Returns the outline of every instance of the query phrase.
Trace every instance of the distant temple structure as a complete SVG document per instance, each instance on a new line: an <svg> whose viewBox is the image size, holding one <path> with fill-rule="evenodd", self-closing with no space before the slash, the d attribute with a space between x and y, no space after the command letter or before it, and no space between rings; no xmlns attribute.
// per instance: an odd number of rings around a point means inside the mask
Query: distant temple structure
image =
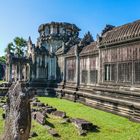
<svg viewBox="0 0 140 140"><path fill-rule="evenodd" d="M53 22L45 24L40 25L38 30L39 34L36 45L32 43L31 38L29 38L28 43L27 56L20 58L15 56L9 52L7 55L6 78L7 81L12 82L19 80L29 81L31 85L35 88L37 93L40 94L47 95L53 93L57 94L59 98L64 98L75 101L107 111L124 116L136 121L140 121L140 20L130 23L117 27L110 25L106 25L100 36L98 34L95 42L93 38L89 31L81 40L79 37L79 33L80 29L74 24L67 23Z"/></svg>
<svg viewBox="0 0 140 140"><path fill-rule="evenodd" d="M5 75L5 64L1 62L0 63L0 80L3 80Z"/></svg>

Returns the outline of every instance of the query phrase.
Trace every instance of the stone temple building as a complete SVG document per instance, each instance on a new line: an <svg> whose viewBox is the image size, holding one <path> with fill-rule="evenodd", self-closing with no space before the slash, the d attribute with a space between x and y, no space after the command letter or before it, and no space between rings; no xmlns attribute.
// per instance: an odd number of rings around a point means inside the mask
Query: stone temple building
<svg viewBox="0 0 140 140"><path fill-rule="evenodd" d="M0 80L4 79L5 73L5 64L1 62L0 63Z"/></svg>
<svg viewBox="0 0 140 140"><path fill-rule="evenodd" d="M127 117L132 120L140 121L140 20L117 27L110 25L106 25L101 34L96 36L98 37L95 41L89 31L82 39L78 37L80 29L74 24L67 23L53 22L40 25L38 30L39 34L36 45L32 43L31 38L28 41L28 47L26 56L21 58L17 57L9 52L7 55L7 60L6 77L7 81L12 82L19 80L29 81L30 85L36 89L37 94L49 95L54 94L61 98L65 98L73 101L80 102L84 104L120 115Z"/></svg>

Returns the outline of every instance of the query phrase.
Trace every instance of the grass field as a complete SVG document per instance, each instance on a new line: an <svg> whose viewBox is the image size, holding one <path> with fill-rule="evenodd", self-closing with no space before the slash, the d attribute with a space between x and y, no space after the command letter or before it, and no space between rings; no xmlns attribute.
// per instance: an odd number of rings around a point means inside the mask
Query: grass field
<svg viewBox="0 0 140 140"><path fill-rule="evenodd" d="M31 138L31 140L53 140L57 139L64 140L140 140L140 124L132 122L125 118L115 115L98 110L88 107L78 103L76 103L61 99L53 98L39 97L39 98L42 102L47 103L52 106L57 108L59 110L65 111L69 117L78 118L82 118L87 120L91 122L99 127L99 132L90 132L85 136L79 136L76 127L70 123L63 124L59 123L63 120L56 118L48 118L47 120L55 129L60 135L62 137L58 138L54 138L48 134L46 128L45 128L33 120L32 125L32 131L36 131L39 136L34 138ZM3 122L0 116L0 133L2 133L3 129ZM0 113L2 113L1 110Z"/></svg>
<svg viewBox="0 0 140 140"><path fill-rule="evenodd" d="M0 107L0 140L2 139L2 137L4 130L4 122L2 116L3 111Z"/></svg>
<svg viewBox="0 0 140 140"><path fill-rule="evenodd" d="M3 80L0 80L0 84L4 82Z"/></svg>

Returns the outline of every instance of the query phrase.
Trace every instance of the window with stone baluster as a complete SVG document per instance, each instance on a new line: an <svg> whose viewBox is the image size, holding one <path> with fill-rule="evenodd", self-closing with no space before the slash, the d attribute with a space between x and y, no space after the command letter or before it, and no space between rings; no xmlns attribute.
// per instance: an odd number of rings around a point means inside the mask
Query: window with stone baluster
<svg viewBox="0 0 140 140"><path fill-rule="evenodd" d="M87 57L83 57L82 59L81 57L80 63L81 77L81 83L87 84L88 82L88 58Z"/></svg>
<svg viewBox="0 0 140 140"><path fill-rule="evenodd" d="M75 58L69 58L68 60L67 58L66 65L67 69L66 67L67 71L66 75L67 73L67 81L75 81L75 74L76 70L75 72L76 68L76 62Z"/></svg>
<svg viewBox="0 0 140 140"><path fill-rule="evenodd" d="M104 80L106 81L110 81L115 82L117 78L117 72L116 74L117 70L116 64L112 63L114 64L111 63L109 64L105 64L104 67Z"/></svg>
<svg viewBox="0 0 140 140"><path fill-rule="evenodd" d="M128 82L128 83L132 82L132 62L126 62L128 63L125 62L123 63L119 63L118 66L118 82Z"/></svg>
<svg viewBox="0 0 140 140"><path fill-rule="evenodd" d="M136 83L140 83L140 61L136 61L138 62L134 62L134 82Z"/></svg>
<svg viewBox="0 0 140 140"><path fill-rule="evenodd" d="M94 84L97 83L98 74L97 65L97 60L96 59L98 58L94 57L90 57L89 59L90 63L89 67L90 65L90 84Z"/></svg>

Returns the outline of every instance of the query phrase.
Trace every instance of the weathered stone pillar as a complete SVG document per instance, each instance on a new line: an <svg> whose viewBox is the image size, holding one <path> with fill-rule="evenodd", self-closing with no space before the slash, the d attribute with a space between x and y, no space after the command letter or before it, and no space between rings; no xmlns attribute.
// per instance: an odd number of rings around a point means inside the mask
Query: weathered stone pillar
<svg viewBox="0 0 140 140"><path fill-rule="evenodd" d="M87 61L87 68L88 66L87 73L88 71L87 76L87 84L90 84L90 58L88 56Z"/></svg>
<svg viewBox="0 0 140 140"><path fill-rule="evenodd" d="M19 79L21 82L22 78L22 67L23 69L21 62L19 65Z"/></svg>
<svg viewBox="0 0 140 140"><path fill-rule="evenodd" d="M10 81L8 79L9 72L8 74L8 67L9 69L8 64L6 64L6 81Z"/></svg>
<svg viewBox="0 0 140 140"><path fill-rule="evenodd" d="M76 87L80 86L79 85L79 57L77 53L76 58Z"/></svg>
<svg viewBox="0 0 140 140"><path fill-rule="evenodd" d="M134 61L132 59L132 86L134 83Z"/></svg>
<svg viewBox="0 0 140 140"><path fill-rule="evenodd" d="M48 74L48 69L47 71L48 65L48 59L47 61L48 58L46 54L45 57L45 78L47 79L48 78L47 74L48 76L47 72Z"/></svg>
<svg viewBox="0 0 140 140"><path fill-rule="evenodd" d="M38 63L36 66L36 78L39 78L39 72Z"/></svg>
<svg viewBox="0 0 140 140"><path fill-rule="evenodd" d="M9 64L9 71L8 69L9 73L8 76L9 74L8 81L9 82L13 81L12 80L12 64Z"/></svg>
<svg viewBox="0 0 140 140"><path fill-rule="evenodd" d="M49 69L50 67L49 72L49 77L51 80L52 72L52 58L50 56L50 60L49 63L50 61Z"/></svg>
<svg viewBox="0 0 140 140"><path fill-rule="evenodd" d="M18 64L19 68L19 78L18 78L20 82L21 78L21 64Z"/></svg>
<svg viewBox="0 0 140 140"><path fill-rule="evenodd" d="M17 83L12 85L9 90L8 93L7 105L6 112L5 130L5 132L3 140L28 140L31 126L31 120L30 103L30 99L33 95L31 91L30 93L27 87L27 84L18 81Z"/></svg>
<svg viewBox="0 0 140 140"><path fill-rule="evenodd" d="M15 70L15 80L16 82L18 77L17 76L17 65L16 63Z"/></svg>
<svg viewBox="0 0 140 140"><path fill-rule="evenodd" d="M55 81L57 79L56 76L56 55L54 58L54 73Z"/></svg>
<svg viewBox="0 0 140 140"><path fill-rule="evenodd" d="M66 59L64 55L64 59L63 72L63 81L65 84L66 78Z"/></svg>

